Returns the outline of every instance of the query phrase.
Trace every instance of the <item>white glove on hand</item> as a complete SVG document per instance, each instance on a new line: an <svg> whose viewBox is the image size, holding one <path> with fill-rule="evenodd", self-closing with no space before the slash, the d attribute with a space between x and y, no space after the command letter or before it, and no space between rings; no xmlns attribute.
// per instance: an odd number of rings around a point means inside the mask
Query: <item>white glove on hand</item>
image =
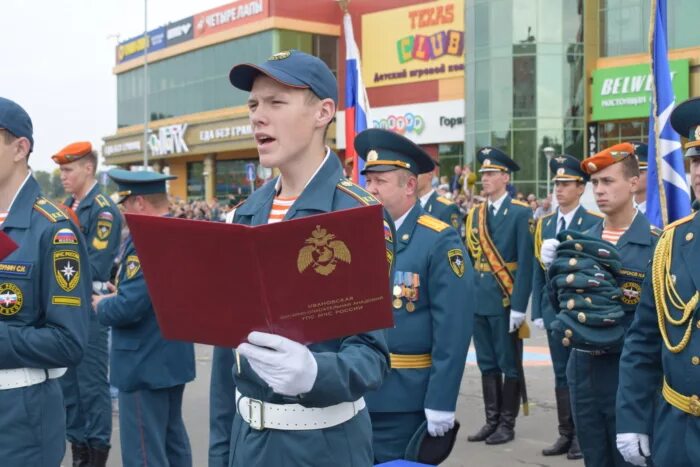
<svg viewBox="0 0 700 467"><path fill-rule="evenodd" d="M541 256L541 260L543 264L547 267L549 267L556 257L556 249L560 243L557 239L548 239L543 241L540 252Z"/></svg>
<svg viewBox="0 0 700 467"><path fill-rule="evenodd" d="M543 330L545 329L545 325L543 319L544 318L536 318L533 323L538 329Z"/></svg>
<svg viewBox="0 0 700 467"><path fill-rule="evenodd" d="M511 310L510 313L509 334L517 331L522 324L525 319L526 314L522 312Z"/></svg>
<svg viewBox="0 0 700 467"><path fill-rule="evenodd" d="M635 433L620 433L616 435L616 444L618 450L625 460L627 462L637 466L647 466L645 457L650 456L649 441L648 435Z"/></svg>
<svg viewBox="0 0 700 467"><path fill-rule="evenodd" d="M262 379L278 394L289 396L295 396L309 392L312 388L316 379L318 370L317 363L311 351L305 346L299 343L278 335L253 331L248 336L248 343L241 344L237 349L238 353L246 358L248 362L257 375Z"/></svg>
<svg viewBox="0 0 700 467"><path fill-rule="evenodd" d="M448 431L453 428L455 421L455 412L441 411L428 409L424 409L427 422L427 430L431 437L442 437Z"/></svg>

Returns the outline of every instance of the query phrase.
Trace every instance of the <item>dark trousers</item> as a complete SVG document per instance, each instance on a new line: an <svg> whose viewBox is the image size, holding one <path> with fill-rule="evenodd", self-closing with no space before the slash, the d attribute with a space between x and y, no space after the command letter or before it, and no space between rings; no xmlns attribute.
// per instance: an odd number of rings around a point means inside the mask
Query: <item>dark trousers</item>
<svg viewBox="0 0 700 467"><path fill-rule="evenodd" d="M512 338L509 332L509 310L505 309L503 315L486 316L474 315L474 341L478 366L482 374L504 373L505 377L517 379L519 375Z"/></svg>
<svg viewBox="0 0 700 467"><path fill-rule="evenodd" d="M567 377L566 375L568 362L571 351L570 347L564 347L561 342L561 339L556 339L551 336L550 332L547 332L547 336L550 353L555 379L555 388L563 388L568 387Z"/></svg>
<svg viewBox="0 0 700 467"><path fill-rule="evenodd" d="M370 417L372 422L373 444L375 463L382 463L394 460L405 458L406 449L412 437L422 423L426 420L424 412L393 413L385 412L370 412Z"/></svg>

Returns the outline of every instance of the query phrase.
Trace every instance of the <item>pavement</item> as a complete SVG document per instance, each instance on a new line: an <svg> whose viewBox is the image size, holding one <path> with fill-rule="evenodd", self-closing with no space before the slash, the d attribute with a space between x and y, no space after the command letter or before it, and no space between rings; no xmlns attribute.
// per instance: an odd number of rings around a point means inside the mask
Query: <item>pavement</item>
<svg viewBox="0 0 700 467"><path fill-rule="evenodd" d="M449 459L440 465L447 467L460 467L469 466L492 467L532 466L543 467L583 467L583 461L568 461L565 456L543 457L540 452L557 438L556 408L554 394L554 381L545 333L533 328L531 338L525 341L524 362L530 406L530 416L520 415L517 420L515 441L499 446L488 446L483 443L469 443L466 436L477 431L484 422L483 404L481 394L480 374L476 365L474 351L470 349L458 400L457 417L462 426L454 449ZM193 452L193 464L197 467L207 467L208 419L209 408L208 397L212 350L210 346L196 345L197 378L185 388L183 412ZM122 466L119 445L119 432L118 415L113 418L112 450L107 466L114 467ZM71 465L70 450L68 446L63 465L67 467Z"/></svg>

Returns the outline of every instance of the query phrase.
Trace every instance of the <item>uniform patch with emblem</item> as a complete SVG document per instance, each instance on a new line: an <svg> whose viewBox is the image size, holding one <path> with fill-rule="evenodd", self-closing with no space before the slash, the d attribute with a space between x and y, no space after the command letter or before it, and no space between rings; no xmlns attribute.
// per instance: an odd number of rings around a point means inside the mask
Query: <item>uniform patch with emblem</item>
<svg viewBox="0 0 700 467"><path fill-rule="evenodd" d="M394 255L393 254L390 250L387 249L386 252L388 265L389 275L391 275L391 269L393 262Z"/></svg>
<svg viewBox="0 0 700 467"><path fill-rule="evenodd" d="M384 232L385 240L388 242L393 242L393 237L390 226L386 220L384 220L383 223Z"/></svg>
<svg viewBox="0 0 700 467"><path fill-rule="evenodd" d="M77 236L75 234L71 229L65 228L61 228L63 229L58 230L54 236L53 240L53 244L77 244L78 242Z"/></svg>
<svg viewBox="0 0 700 467"><path fill-rule="evenodd" d="M80 281L80 258L78 252L70 250L58 250L53 253L54 274L57 282L60 288L67 292L73 291Z"/></svg>
<svg viewBox="0 0 700 467"><path fill-rule="evenodd" d="M453 213L452 215L451 213L450 220L451 224L455 229L459 230L460 225L459 224L459 215L455 213Z"/></svg>
<svg viewBox="0 0 700 467"><path fill-rule="evenodd" d="M105 211L103 211L99 213L97 217L98 220L106 220L112 222L114 219L114 217L111 212Z"/></svg>
<svg viewBox="0 0 700 467"><path fill-rule="evenodd" d="M291 54L291 51L283 51L277 53L273 55L268 58L268 61L272 61L281 60L288 58Z"/></svg>
<svg viewBox="0 0 700 467"><path fill-rule="evenodd" d="M126 260L126 275L127 279L131 279L137 274L140 269L140 261L137 255L129 255Z"/></svg>
<svg viewBox="0 0 700 467"><path fill-rule="evenodd" d="M448 251L448 259L451 267L454 273L459 277L463 277L464 273L464 256L461 249L452 249Z"/></svg>
<svg viewBox="0 0 700 467"><path fill-rule="evenodd" d="M639 283L630 281L622 284L621 288L623 293L621 298L624 303L630 305L635 305L639 303L640 299L641 291L641 287Z"/></svg>
<svg viewBox="0 0 700 467"><path fill-rule="evenodd" d="M15 284L9 283L2 283L0 286L0 315L5 316L11 316L17 313L21 309L23 302L23 296L21 290Z"/></svg>
<svg viewBox="0 0 700 467"><path fill-rule="evenodd" d="M29 275L31 271L32 264L27 262L0 262L0 274L21 277L25 277Z"/></svg>

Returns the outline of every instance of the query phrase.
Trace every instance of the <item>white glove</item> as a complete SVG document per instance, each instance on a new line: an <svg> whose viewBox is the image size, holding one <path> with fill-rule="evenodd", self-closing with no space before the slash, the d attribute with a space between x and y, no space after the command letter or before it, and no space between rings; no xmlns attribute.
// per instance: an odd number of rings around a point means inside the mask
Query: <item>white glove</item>
<svg viewBox="0 0 700 467"><path fill-rule="evenodd" d="M513 310L511 310L510 313L509 334L517 331L522 324L525 319L526 315L525 313Z"/></svg>
<svg viewBox="0 0 700 467"><path fill-rule="evenodd" d="M427 430L431 437L442 437L448 431L453 428L455 421L455 412L441 411L428 409L424 409L427 422Z"/></svg>
<svg viewBox="0 0 700 467"><path fill-rule="evenodd" d="M545 325L543 319L544 318L536 318L533 322L536 327L541 330L543 330L545 329Z"/></svg>
<svg viewBox="0 0 700 467"><path fill-rule="evenodd" d="M648 435L635 433L618 433L616 436L616 444L618 450L625 460L627 462L639 466L647 466L645 457L650 457L649 440Z"/></svg>
<svg viewBox="0 0 700 467"><path fill-rule="evenodd" d="M541 256L541 260L543 264L547 267L549 267L556 257L556 249L560 243L558 240L553 238L554 239L547 239L543 241L540 252Z"/></svg>
<svg viewBox="0 0 700 467"><path fill-rule="evenodd" d="M257 375L267 383L276 393L288 396L295 396L309 392L312 388L316 379L318 371L317 363L311 351L305 346L299 343L278 335L253 331L248 336L248 343L241 344L237 349L238 353L246 358L248 362Z"/></svg>

